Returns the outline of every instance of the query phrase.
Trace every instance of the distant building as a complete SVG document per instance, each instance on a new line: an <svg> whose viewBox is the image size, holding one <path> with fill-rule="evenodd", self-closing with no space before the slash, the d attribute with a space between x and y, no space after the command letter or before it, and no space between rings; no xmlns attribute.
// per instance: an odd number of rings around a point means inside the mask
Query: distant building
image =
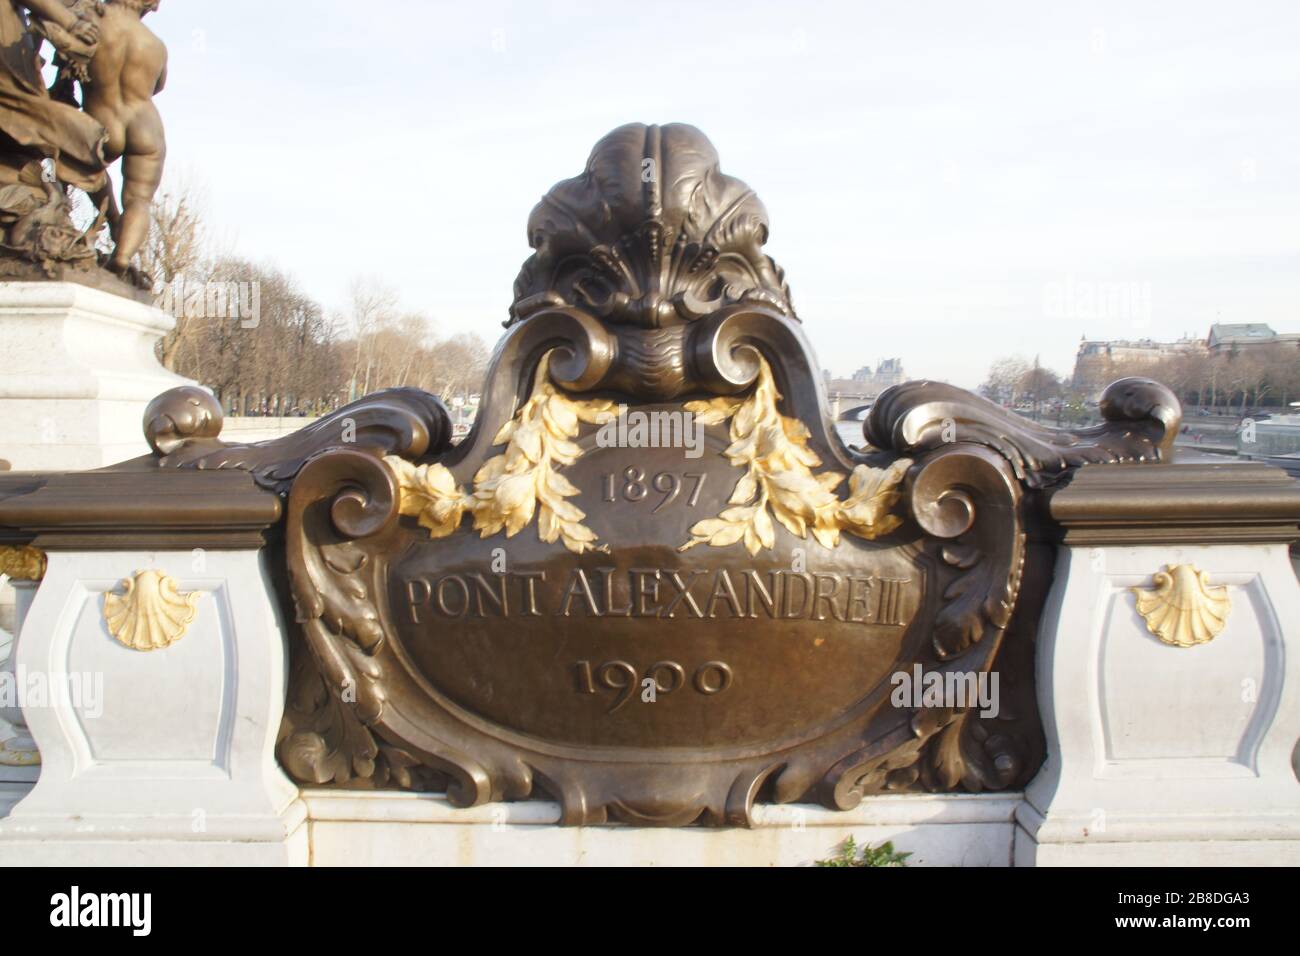
<svg viewBox="0 0 1300 956"><path fill-rule="evenodd" d="M864 366L854 373L852 379L880 391L893 385L901 384L903 380L903 370L901 358L891 358L881 361L873 372L869 366Z"/></svg>
<svg viewBox="0 0 1300 956"><path fill-rule="evenodd" d="M874 369L869 365L861 367L848 378L833 378L828 370L824 372L828 393L862 397L874 397L887 388L901 383L906 379L901 358L889 358L881 361Z"/></svg>
<svg viewBox="0 0 1300 956"><path fill-rule="evenodd" d="M1219 354L1252 347L1283 344L1300 345L1300 333L1276 333L1268 324L1258 323L1217 323L1212 325L1206 343L1207 348L1211 354Z"/></svg>
<svg viewBox="0 0 1300 956"><path fill-rule="evenodd" d="M1186 337L1175 342L1157 342L1152 340L1116 341L1081 340L1077 354L1073 377L1074 387L1088 390L1099 390L1113 380L1116 368L1150 365L1179 354L1204 354L1207 347L1205 341Z"/></svg>
<svg viewBox="0 0 1300 956"><path fill-rule="evenodd" d="M901 358L889 358L881 361L874 370L870 365L864 366L855 371L849 381L855 385L865 394L877 393L904 381L904 373Z"/></svg>

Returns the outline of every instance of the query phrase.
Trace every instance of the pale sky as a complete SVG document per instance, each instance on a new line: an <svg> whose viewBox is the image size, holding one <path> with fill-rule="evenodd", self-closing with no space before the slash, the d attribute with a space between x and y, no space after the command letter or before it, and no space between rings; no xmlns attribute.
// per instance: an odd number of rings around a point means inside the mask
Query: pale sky
<svg viewBox="0 0 1300 956"><path fill-rule="evenodd" d="M399 289L406 305L434 315L440 334L472 330L495 342L526 246L526 215L553 182L580 173L591 146L605 131L629 121L694 123L714 141L725 171L746 181L764 200L773 226L768 250L784 268L821 365L841 374L900 355L908 375L978 385L993 358L1018 353L1068 373L1079 338L1204 336L1213 321L1259 321L1300 332L1300 2L1271 2L808 2L355 2L331 0L165 0L148 22L172 50L169 86L157 101L167 124L172 174L201 182L215 231L241 256L272 259L330 309L343 307L351 276L377 274Z"/></svg>

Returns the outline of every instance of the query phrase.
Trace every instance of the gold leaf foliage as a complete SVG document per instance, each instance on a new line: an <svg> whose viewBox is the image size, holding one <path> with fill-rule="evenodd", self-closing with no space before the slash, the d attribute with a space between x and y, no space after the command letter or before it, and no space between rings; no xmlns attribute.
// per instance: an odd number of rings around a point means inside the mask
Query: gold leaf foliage
<svg viewBox="0 0 1300 956"><path fill-rule="evenodd" d="M0 546L0 575L6 575L13 580L22 581L39 581L43 579L46 570L47 560L46 555L39 549L29 546Z"/></svg>
<svg viewBox="0 0 1300 956"><path fill-rule="evenodd" d="M473 508L473 499L466 496L448 469L441 464L415 465L398 456L390 455L383 458L397 476L400 490L400 514L418 517L418 524L427 529L432 539L447 537L457 529L466 510Z"/></svg>
<svg viewBox="0 0 1300 956"><path fill-rule="evenodd" d="M903 520L891 511L900 499L900 484L912 461L900 458L884 469L859 464L849 477L849 496L842 500L834 492L844 481L844 475L833 472L813 473L822 461L808 445L810 434L801 421L781 415L776 406L780 399L768 362L760 358L760 373L749 397L725 397L686 403L685 408L706 426L729 422L730 445L723 453L735 467L745 469L724 510L715 518L702 520L690 528L691 540L679 547L682 552L702 543L719 548L742 542L751 555L775 546L774 518L796 537L805 539L809 531L824 547L835 548L843 531L870 540L895 530Z"/></svg>
<svg viewBox="0 0 1300 956"><path fill-rule="evenodd" d="M1225 627L1231 604L1226 586L1210 586L1208 574L1187 563L1167 567L1153 576L1154 590L1134 587L1137 610L1144 620L1149 631L1164 643L1174 646L1189 647L1208 642L1220 634Z"/></svg>
<svg viewBox="0 0 1300 956"><path fill-rule="evenodd" d="M395 455L383 459L395 471L401 491L400 514L414 516L433 538L447 537L458 528L465 513L473 516L474 527L484 539L503 530L508 538L520 532L536 517L540 540L549 543L559 540L574 554L605 549L597 544L595 532L582 523L586 513L567 500L580 492L558 469L578 461L583 451L574 441L582 423L601 424L616 412L609 400L578 400L561 391L549 381L549 355L540 362L529 399L495 436L492 444L506 446L504 453L488 460L475 474L471 493L458 487L449 469L439 464L415 465Z"/></svg>

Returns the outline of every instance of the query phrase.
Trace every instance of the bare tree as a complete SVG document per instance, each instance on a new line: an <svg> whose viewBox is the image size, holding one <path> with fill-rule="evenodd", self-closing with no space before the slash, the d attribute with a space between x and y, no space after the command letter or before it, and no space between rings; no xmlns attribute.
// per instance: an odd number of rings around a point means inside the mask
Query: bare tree
<svg viewBox="0 0 1300 956"><path fill-rule="evenodd" d="M352 281L348 309L331 317L290 275L271 265L230 255L206 257L201 215L188 196L172 193L160 198L159 223L146 260L161 280L191 279L211 285L255 285L259 291L260 311L257 322L247 323L239 316L184 316L166 351L169 367L212 388L231 415L318 415L374 390L395 386L417 386L450 402L479 392L489 358L489 348L477 334L459 334L443 339L435 335L433 322L426 313L402 308L396 289L373 276Z"/></svg>
<svg viewBox="0 0 1300 956"><path fill-rule="evenodd" d="M1035 418L1039 417L1043 404L1059 397L1062 393L1061 378L1055 372L1041 366L1038 357L1035 357L1034 363L1022 376L1018 384L1018 392L1032 401Z"/></svg>
<svg viewBox="0 0 1300 956"><path fill-rule="evenodd" d="M1028 361L1022 357L1013 356L996 359L990 367L986 381L980 388L981 393L992 400L1013 406L1017 403L1023 390L1026 377L1032 370Z"/></svg>
<svg viewBox="0 0 1300 956"><path fill-rule="evenodd" d="M189 183L181 183L173 189L162 191L152 204L152 223L149 237L140 253L142 269L153 278L155 294L160 294L180 278L201 283L207 278L203 273L206 239L203 203L198 191ZM159 359L166 368L175 370L177 353L194 333L190 326L194 316L187 317L184 309L175 309L176 327L164 336L159 345Z"/></svg>
<svg viewBox="0 0 1300 956"><path fill-rule="evenodd" d="M352 399L372 390L370 382L375 358L376 335L384 325L391 321L398 304L398 296L394 290L376 277L362 277L353 280L350 291L350 312L348 317L355 337L355 347L349 394Z"/></svg>

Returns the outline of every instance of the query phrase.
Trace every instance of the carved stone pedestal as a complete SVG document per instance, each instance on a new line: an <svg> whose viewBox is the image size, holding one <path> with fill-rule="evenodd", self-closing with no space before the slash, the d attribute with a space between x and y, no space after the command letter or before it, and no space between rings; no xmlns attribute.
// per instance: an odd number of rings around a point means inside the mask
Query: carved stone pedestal
<svg viewBox="0 0 1300 956"><path fill-rule="evenodd" d="M274 746L286 694L286 639L276 596L258 549L232 549L259 522L273 521L279 512L275 497L256 490L243 473L217 473L208 478L208 494L170 508L165 493L137 474L100 477L118 495L133 482L150 509L123 504L115 518L57 505L35 542L50 551L49 567L22 629L16 664L20 684L28 689L23 712L43 758L37 785L0 823L0 865L114 864L239 865L303 864L307 858L305 807L274 759ZM89 550L116 541L166 543L170 523L211 547L146 550ZM36 515L60 497L58 476L23 503ZM120 523L114 534L93 530L95 520ZM204 520L223 522L222 535L204 534Z"/></svg>
<svg viewBox="0 0 1300 956"><path fill-rule="evenodd" d="M1038 639L1037 687L1048 741L1047 763L1028 787L1017 817L1016 863L1027 865L1300 865L1300 787L1290 762L1300 724L1300 588L1289 564L1286 541L1293 537L1300 487L1275 470L1240 463L1209 466L1170 466L1161 473L1112 465L1086 468L1050 504L1066 535Z"/></svg>
<svg viewBox="0 0 1300 956"><path fill-rule="evenodd" d="M0 282L0 341L3 345L3 361L0 365L0 460L8 460L13 470L76 470L102 467L149 451L139 430L146 403L161 391L187 382L162 368L153 354L156 341L174 327L174 318L157 308L78 284L49 282Z"/></svg>

